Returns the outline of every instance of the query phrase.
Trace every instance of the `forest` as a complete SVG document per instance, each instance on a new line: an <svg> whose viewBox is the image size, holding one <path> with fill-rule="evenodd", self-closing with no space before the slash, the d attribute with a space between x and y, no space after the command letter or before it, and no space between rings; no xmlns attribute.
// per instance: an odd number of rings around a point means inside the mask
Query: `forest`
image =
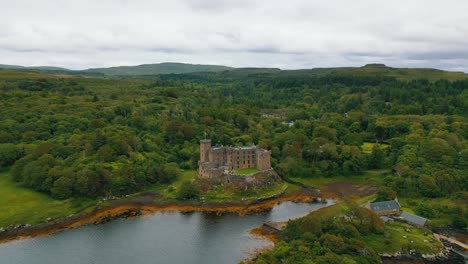
<svg viewBox="0 0 468 264"><path fill-rule="evenodd" d="M154 184L169 184L179 177L182 170L196 169L198 160L198 143L206 132L216 145L248 145L255 144L272 151L272 166L284 176L300 178L347 176L357 175L369 169L387 170L383 180L384 185L400 197L421 198L442 198L450 200L466 200L468 196L468 78L436 71L399 71L376 65L353 69L281 71L277 69L236 69L214 72L129 76L107 78L48 73L28 70L0 69L0 168L9 168L12 179L24 186L60 199L75 197L101 197L120 196L140 191ZM434 208L423 204L417 213L429 217L443 210L453 216L453 226L467 227L466 207L446 207Z"/></svg>

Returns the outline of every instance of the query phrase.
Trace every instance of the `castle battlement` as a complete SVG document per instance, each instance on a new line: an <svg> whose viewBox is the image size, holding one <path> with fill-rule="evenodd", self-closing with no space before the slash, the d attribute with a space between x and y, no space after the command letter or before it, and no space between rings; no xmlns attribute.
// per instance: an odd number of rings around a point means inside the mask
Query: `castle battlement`
<svg viewBox="0 0 468 264"><path fill-rule="evenodd" d="M198 172L199 176L209 178L218 177L224 174L231 172L236 169L252 168L256 168L263 171L271 169L270 156L271 158L271 152L253 145L253 146L230 147L218 146L211 146L211 140L205 139L200 141L200 155L199 168Z"/></svg>

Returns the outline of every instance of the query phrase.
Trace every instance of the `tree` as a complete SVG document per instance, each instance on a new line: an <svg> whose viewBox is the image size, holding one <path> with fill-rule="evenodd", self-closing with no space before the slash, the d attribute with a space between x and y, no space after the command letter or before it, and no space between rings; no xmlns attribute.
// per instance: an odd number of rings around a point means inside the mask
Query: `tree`
<svg viewBox="0 0 468 264"><path fill-rule="evenodd" d="M381 201L386 201L395 199L397 196L396 192L391 189L387 187L380 187L376 195L376 199L375 200L376 202Z"/></svg>
<svg viewBox="0 0 468 264"><path fill-rule="evenodd" d="M371 155L369 159L369 167L373 169L378 169L382 168L384 164L385 154L380 145L376 144L372 146L372 151Z"/></svg>
<svg viewBox="0 0 468 264"><path fill-rule="evenodd" d="M196 186L192 183L189 181L184 181L180 186L177 195L177 199L184 200L198 199L199 198L201 193L197 186Z"/></svg>
<svg viewBox="0 0 468 264"><path fill-rule="evenodd" d="M107 144L105 144L99 148L97 152L97 153L102 160L106 162L109 162L114 160L115 158L115 152L112 148L112 147Z"/></svg>
<svg viewBox="0 0 468 264"><path fill-rule="evenodd" d="M8 143L6 144L0 144L0 168L5 166L9 166L13 164L17 159L21 158L22 154L22 152L20 148L13 144Z"/></svg>
<svg viewBox="0 0 468 264"><path fill-rule="evenodd" d="M63 176L54 182L53 186L51 189L51 193L54 198L60 199L64 199L68 198L72 195L73 191L73 186L74 182L72 178L71 177Z"/></svg>
<svg viewBox="0 0 468 264"><path fill-rule="evenodd" d="M320 137L325 138L332 142L336 142L337 140L337 133L336 129L331 128L321 125L315 128L313 132L313 137L316 138Z"/></svg>

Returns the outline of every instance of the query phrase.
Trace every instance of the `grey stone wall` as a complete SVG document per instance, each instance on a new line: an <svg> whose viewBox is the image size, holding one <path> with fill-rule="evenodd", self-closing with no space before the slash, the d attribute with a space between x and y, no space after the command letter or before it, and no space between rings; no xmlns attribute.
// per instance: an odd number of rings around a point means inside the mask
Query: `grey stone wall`
<svg viewBox="0 0 468 264"><path fill-rule="evenodd" d="M215 185L222 185L224 188L234 190L248 190L252 189L265 187L277 183L281 181L281 179L274 169L270 169L247 175L230 175L222 174L221 176L208 179L203 178L198 178L196 182L202 190L206 190L211 189Z"/></svg>

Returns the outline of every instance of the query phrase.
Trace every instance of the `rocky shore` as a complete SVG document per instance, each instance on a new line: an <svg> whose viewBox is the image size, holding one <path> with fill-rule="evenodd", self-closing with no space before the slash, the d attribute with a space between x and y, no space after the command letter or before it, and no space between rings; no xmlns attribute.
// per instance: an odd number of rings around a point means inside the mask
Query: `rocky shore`
<svg viewBox="0 0 468 264"><path fill-rule="evenodd" d="M235 213L243 215L269 210L282 201L307 202L314 201L317 197L312 195L310 190L305 189L288 195L282 193L269 197L265 197L249 202L241 201L220 203L197 201L160 203L154 202L154 194L143 194L136 199L129 201L113 201L111 205L96 209L88 213L80 213L66 217L52 219L48 219L44 222L32 225L23 225L11 226L5 229L0 230L0 243L4 243L10 241L48 235L65 230L79 227L84 225L93 224L102 224L117 218L130 218L162 211L197 212L207 212L219 214L228 213Z"/></svg>

